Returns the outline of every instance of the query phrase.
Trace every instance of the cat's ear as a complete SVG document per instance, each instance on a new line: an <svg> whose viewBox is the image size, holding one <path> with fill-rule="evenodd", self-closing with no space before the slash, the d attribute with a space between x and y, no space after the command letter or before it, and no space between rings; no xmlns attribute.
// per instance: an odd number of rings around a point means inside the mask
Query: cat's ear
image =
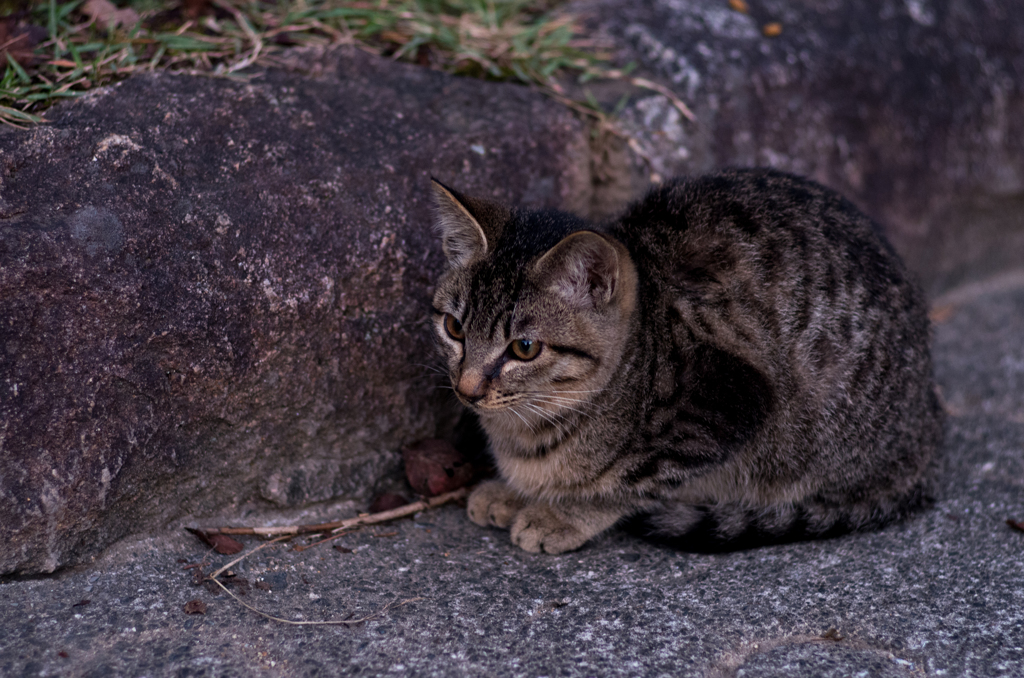
<svg viewBox="0 0 1024 678"><path fill-rule="evenodd" d="M620 255L615 246L603 236L591 231L578 231L566 237L544 255L535 265L535 277L545 288L561 297L574 306L584 307L609 303L615 294L620 278Z"/></svg>
<svg viewBox="0 0 1024 678"><path fill-rule="evenodd" d="M443 250L451 266L458 268L464 266L472 260L486 254L488 247L488 239L480 224L470 211L465 198L432 178L434 194L435 228L441 237Z"/></svg>

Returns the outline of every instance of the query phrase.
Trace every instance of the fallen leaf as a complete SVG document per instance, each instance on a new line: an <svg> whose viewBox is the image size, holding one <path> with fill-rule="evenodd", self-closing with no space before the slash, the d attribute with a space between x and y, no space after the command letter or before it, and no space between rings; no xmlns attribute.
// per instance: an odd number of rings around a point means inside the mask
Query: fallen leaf
<svg viewBox="0 0 1024 678"><path fill-rule="evenodd" d="M211 545L217 553L225 555L232 555L238 553L244 549L243 544L232 538L226 535L220 534L210 535Z"/></svg>
<svg viewBox="0 0 1024 678"><path fill-rule="evenodd" d="M207 545L212 547L218 553L224 555L232 555L238 553L243 550L244 546L243 544L227 535L216 533L210 533L205 531L192 528L186 528L186 530L195 535Z"/></svg>
<svg viewBox="0 0 1024 678"><path fill-rule="evenodd" d="M346 554L354 553L352 549L336 544L332 548L341 553L348 553Z"/></svg>
<svg viewBox="0 0 1024 678"><path fill-rule="evenodd" d="M402 451L407 479L414 491L425 496L433 496L458 489L467 485L472 481L474 473L473 468L454 447L451 443L438 439L425 439L404 447Z"/></svg>
<svg viewBox="0 0 1024 678"><path fill-rule="evenodd" d="M273 589L268 582L264 581L257 581L253 586L254 588L265 591L269 591Z"/></svg>
<svg viewBox="0 0 1024 678"><path fill-rule="evenodd" d="M737 12L745 14L749 13L749 7L744 0L729 0L729 4L730 8Z"/></svg>
<svg viewBox="0 0 1024 678"><path fill-rule="evenodd" d="M64 658L68 658L69 654L65 651L60 651L57 653L59 657Z"/></svg>
<svg viewBox="0 0 1024 678"><path fill-rule="evenodd" d="M183 609L186 614L205 614L207 610L207 605L202 601L197 598L186 603Z"/></svg>
<svg viewBox="0 0 1024 678"><path fill-rule="evenodd" d="M1016 521L1012 519L1007 519L1006 522L1010 527L1022 532L1024 532L1024 521Z"/></svg>
<svg viewBox="0 0 1024 678"><path fill-rule="evenodd" d="M108 0L88 0L81 8L82 12L103 29L116 28L120 26L127 28L135 27L141 19L135 10L130 8L120 9Z"/></svg>
<svg viewBox="0 0 1024 678"><path fill-rule="evenodd" d="M89 605L92 601L87 599L83 599L78 602L72 605L72 607L81 607Z"/></svg>
<svg viewBox="0 0 1024 678"><path fill-rule="evenodd" d="M394 493L385 493L376 497L370 505L369 510L370 513L377 513L401 507L409 503L408 499L400 494Z"/></svg>
<svg viewBox="0 0 1024 678"><path fill-rule="evenodd" d="M762 31L763 35L767 37L776 37L782 34L783 28L782 24L778 22L772 22L763 26Z"/></svg>

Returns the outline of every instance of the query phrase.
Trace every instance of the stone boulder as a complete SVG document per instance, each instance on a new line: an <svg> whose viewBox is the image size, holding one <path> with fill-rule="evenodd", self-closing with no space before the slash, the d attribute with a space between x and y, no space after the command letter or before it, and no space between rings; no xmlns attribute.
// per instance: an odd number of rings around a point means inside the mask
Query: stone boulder
<svg viewBox="0 0 1024 678"><path fill-rule="evenodd" d="M933 294L959 283L1019 264L1024 258L1024 14L1016 0L885 0L876 4L845 0L747 0L747 13L732 10L726 0L590 0L572 6L617 47L621 61L639 64L639 72L671 89L692 109L697 122L688 121L666 97L640 92L622 114L624 128L635 138L633 146L643 157L631 191L646 183L648 176L699 173L727 165L768 165L808 176L842 191L888 227L891 239ZM602 97L611 102L622 92L613 90Z"/></svg>
<svg viewBox="0 0 1024 678"><path fill-rule="evenodd" d="M293 61L305 71L269 70L245 81L162 74L138 76L50 111L45 127L0 133L0 544L0 572L41 573L81 561L124 534L155 529L186 514L203 514L257 499L283 508L339 497L366 500L380 478L399 464L401 445L438 434L452 419L452 406L429 367L435 356L428 322L432 284L443 262L430 228L430 175L473 193L539 206L584 207L588 199L587 136L581 123L567 110L524 87L464 80L352 51L301 55Z"/></svg>

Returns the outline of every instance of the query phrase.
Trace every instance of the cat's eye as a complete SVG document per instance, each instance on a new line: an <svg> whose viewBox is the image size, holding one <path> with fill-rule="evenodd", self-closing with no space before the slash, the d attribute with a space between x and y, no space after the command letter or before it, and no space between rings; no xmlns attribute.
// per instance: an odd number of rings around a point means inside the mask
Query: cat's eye
<svg viewBox="0 0 1024 678"><path fill-rule="evenodd" d="M512 342L510 347L512 353L515 358L525 361L531 360L537 356L541 347L541 343L536 341L524 339L519 339Z"/></svg>
<svg viewBox="0 0 1024 678"><path fill-rule="evenodd" d="M465 332L460 322L451 314L445 314L444 321L444 326L446 331L451 338L458 341L462 341L465 337Z"/></svg>

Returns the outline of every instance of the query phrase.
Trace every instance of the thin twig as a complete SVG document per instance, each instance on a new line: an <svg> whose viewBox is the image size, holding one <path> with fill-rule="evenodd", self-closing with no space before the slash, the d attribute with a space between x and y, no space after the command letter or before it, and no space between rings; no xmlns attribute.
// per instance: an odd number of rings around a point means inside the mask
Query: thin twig
<svg viewBox="0 0 1024 678"><path fill-rule="evenodd" d="M217 577L234 565L249 557L256 552L275 543L291 538L294 535L281 535L253 549L224 565L209 575L205 579L213 582L232 598L244 607L270 620L291 625L355 625L376 618L394 607L398 607L424 599L421 597L407 599L387 604L384 608L374 613L355 620L296 621L273 616L258 609L242 600L225 586Z"/></svg>
<svg viewBox="0 0 1024 678"><path fill-rule="evenodd" d="M328 532L336 533L353 527L381 523L415 514L421 511L431 509L447 503L465 498L468 494L468 488L461 488L454 491L408 504L394 509L373 514L368 514L348 519L315 525L282 526L278 527L224 527L196 528L208 534L243 535L251 535L271 537Z"/></svg>
<svg viewBox="0 0 1024 678"><path fill-rule="evenodd" d="M629 82L636 86L652 90L659 93L668 98L678 111L685 117L692 122L696 122L697 118L687 106L674 92L658 83L640 77L630 78Z"/></svg>
<svg viewBox="0 0 1024 678"><path fill-rule="evenodd" d="M275 543L288 539L292 535L284 535L271 540L255 548L224 565L210 575L209 578L213 579L232 566L243 560L258 551Z"/></svg>
<svg viewBox="0 0 1024 678"><path fill-rule="evenodd" d="M296 621L273 616L262 611L246 603L233 593L221 582L211 576L209 579L215 583L229 595L244 607L270 620L291 625L356 625L375 618L394 608L413 602L423 600L422 597L407 599L387 604L380 610L364 617L353 620Z"/></svg>

